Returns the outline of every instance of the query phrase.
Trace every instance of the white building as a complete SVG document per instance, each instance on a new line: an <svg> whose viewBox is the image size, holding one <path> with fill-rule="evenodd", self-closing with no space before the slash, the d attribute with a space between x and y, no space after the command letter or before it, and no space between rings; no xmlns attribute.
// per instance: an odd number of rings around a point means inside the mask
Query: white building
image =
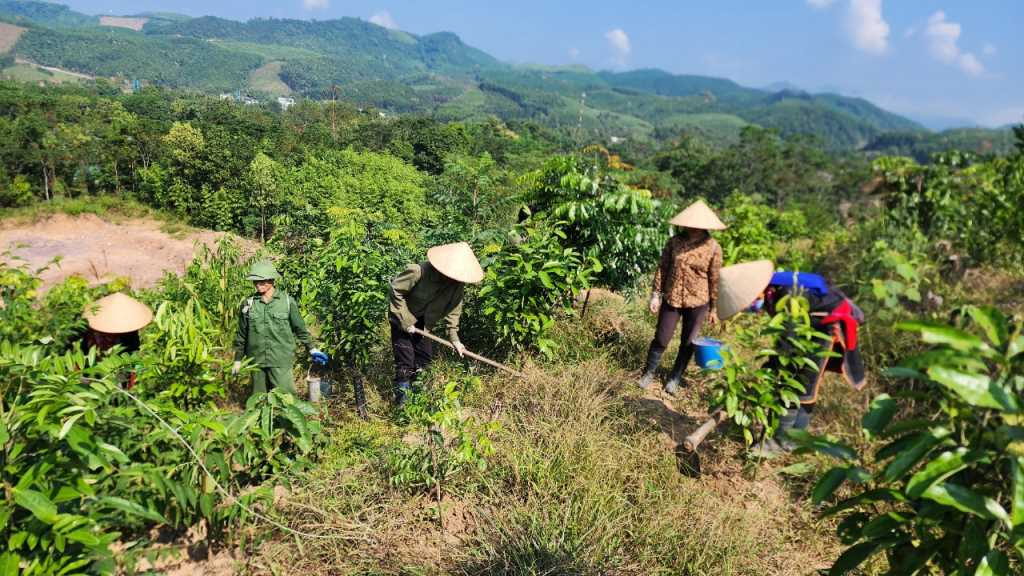
<svg viewBox="0 0 1024 576"><path fill-rule="evenodd" d="M287 111L289 108L295 104L294 98L288 97L278 97L277 101L283 111Z"/></svg>

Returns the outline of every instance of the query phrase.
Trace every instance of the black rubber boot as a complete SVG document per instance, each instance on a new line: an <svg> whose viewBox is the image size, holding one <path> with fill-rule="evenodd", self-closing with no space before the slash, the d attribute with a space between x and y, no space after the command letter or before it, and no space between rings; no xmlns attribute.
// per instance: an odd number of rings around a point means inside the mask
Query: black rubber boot
<svg viewBox="0 0 1024 576"><path fill-rule="evenodd" d="M678 395L679 386L682 382L682 375L693 354L692 346L679 351L665 386L665 392L674 397Z"/></svg>
<svg viewBox="0 0 1024 576"><path fill-rule="evenodd" d="M639 387L645 390L649 388L654 379L656 370L660 363L663 352L652 349L649 350L643 373L639 382Z"/></svg>
<svg viewBox="0 0 1024 576"><path fill-rule="evenodd" d="M786 414L780 416L780 422L774 436L775 440L785 452L789 452L796 448L795 443L788 437L788 431L798 427L798 419L803 411L801 406L788 408Z"/></svg>

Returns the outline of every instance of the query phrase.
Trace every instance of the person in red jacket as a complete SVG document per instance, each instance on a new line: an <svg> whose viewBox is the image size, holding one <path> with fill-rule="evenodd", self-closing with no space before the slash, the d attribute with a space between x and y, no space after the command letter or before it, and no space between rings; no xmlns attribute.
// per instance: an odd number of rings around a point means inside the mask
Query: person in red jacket
<svg viewBox="0 0 1024 576"><path fill-rule="evenodd" d="M826 371L840 373L848 383L858 390L862 389L865 383L865 371L858 343L858 327L866 321L863 312L842 292L829 284L822 276L813 273L781 271L774 274L764 293L763 310L769 314L775 314L777 303L786 295L798 295L806 298L809 304L812 327L830 337L824 343L815 368L808 367L797 376L806 388L798 406L790 407L780 419L780 424L774 436L763 440L754 450L756 455L771 456L778 453L791 451L795 446L788 436L788 430L808 428ZM770 360L766 367L777 368Z"/></svg>

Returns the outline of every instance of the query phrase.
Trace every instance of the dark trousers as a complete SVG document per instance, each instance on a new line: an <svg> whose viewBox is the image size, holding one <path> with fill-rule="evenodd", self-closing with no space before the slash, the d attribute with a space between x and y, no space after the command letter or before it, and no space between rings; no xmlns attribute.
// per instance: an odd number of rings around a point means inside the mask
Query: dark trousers
<svg viewBox="0 0 1024 576"><path fill-rule="evenodd" d="M709 308L707 304L692 308L675 308L663 302L659 312L655 336L650 345L650 352L661 354L667 349L675 333L676 327L682 320L682 327L679 353L673 367L673 372L682 372L691 359L694 352L693 340L697 337L705 321Z"/></svg>
<svg viewBox="0 0 1024 576"><path fill-rule="evenodd" d="M418 370L426 369L432 359L432 341L419 334L410 334L404 330L395 322L391 320L391 338L395 364L395 384L410 382ZM420 320L416 324L417 328L424 329L424 322Z"/></svg>

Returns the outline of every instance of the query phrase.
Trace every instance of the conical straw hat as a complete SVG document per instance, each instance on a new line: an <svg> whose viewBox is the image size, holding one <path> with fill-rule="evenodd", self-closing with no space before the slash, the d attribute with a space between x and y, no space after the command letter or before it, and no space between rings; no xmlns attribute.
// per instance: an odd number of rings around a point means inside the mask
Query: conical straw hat
<svg viewBox="0 0 1024 576"><path fill-rule="evenodd" d="M114 293L87 305L83 315L88 322L89 327L96 331L111 334L120 334L132 332L140 329L149 324L153 318L153 312L146 305L123 293Z"/></svg>
<svg viewBox="0 0 1024 576"><path fill-rule="evenodd" d="M484 273L469 244L465 242L460 242L433 247L427 251L427 260L442 274L454 280L465 283L479 283L484 277Z"/></svg>
<svg viewBox="0 0 1024 576"><path fill-rule="evenodd" d="M670 220L670 224L683 227L708 230L721 230L727 227L717 216L711 208L701 200L697 200Z"/></svg>
<svg viewBox="0 0 1024 576"><path fill-rule="evenodd" d="M767 287L771 279L774 269L772 262L765 260L754 261L742 263L722 268L720 272L719 289L717 309L719 319L724 320L731 317L750 306L761 292Z"/></svg>

